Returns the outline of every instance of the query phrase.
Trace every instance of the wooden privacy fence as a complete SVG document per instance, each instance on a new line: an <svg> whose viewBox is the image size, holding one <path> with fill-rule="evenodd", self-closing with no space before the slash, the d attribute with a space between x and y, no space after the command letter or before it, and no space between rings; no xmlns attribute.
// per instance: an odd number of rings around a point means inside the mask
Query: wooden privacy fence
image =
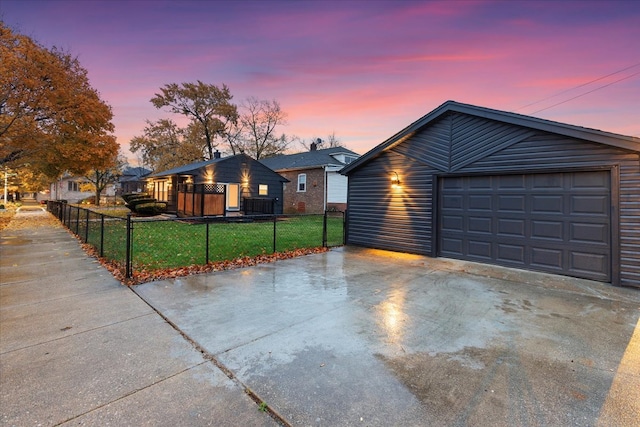
<svg viewBox="0 0 640 427"><path fill-rule="evenodd" d="M178 216L200 217L207 216L225 215L226 186L223 184L179 184L177 194L177 212Z"/></svg>

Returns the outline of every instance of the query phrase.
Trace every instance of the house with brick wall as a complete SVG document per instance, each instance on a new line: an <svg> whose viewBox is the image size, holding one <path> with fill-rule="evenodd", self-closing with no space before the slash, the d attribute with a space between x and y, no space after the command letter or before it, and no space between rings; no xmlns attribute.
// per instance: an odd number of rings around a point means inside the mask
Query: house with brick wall
<svg viewBox="0 0 640 427"><path fill-rule="evenodd" d="M347 206L347 177L338 173L342 168L358 158L360 155L343 147L333 147L319 150L317 144L312 143L309 151L295 154L282 155L261 159L260 162L289 180L284 189L283 200L284 213L322 213L326 210L345 211Z"/></svg>

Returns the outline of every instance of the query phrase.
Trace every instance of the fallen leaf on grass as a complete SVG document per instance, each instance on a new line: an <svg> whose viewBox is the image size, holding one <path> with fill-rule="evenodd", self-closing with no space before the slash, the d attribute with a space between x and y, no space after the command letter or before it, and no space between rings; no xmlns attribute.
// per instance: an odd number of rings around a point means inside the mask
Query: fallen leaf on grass
<svg viewBox="0 0 640 427"><path fill-rule="evenodd" d="M159 269L149 270L142 268L134 271L131 278L126 278L124 274L125 267L122 263L99 257L97 251L93 246L86 244L82 244L84 251L91 256L97 259L117 280L126 285L130 286L153 281L178 278L192 275L255 266L259 264L270 263L280 260L284 260L311 254L327 252L330 249L321 247L315 248L299 249L283 252L278 252L271 254L263 254L253 257L242 257L232 260L219 261L201 265L193 265L170 269Z"/></svg>

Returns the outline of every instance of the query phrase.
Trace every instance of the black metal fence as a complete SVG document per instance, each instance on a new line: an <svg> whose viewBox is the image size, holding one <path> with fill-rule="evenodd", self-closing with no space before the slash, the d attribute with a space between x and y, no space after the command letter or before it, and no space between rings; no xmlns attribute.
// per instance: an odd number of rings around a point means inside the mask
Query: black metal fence
<svg viewBox="0 0 640 427"><path fill-rule="evenodd" d="M343 212L328 212L316 215L250 215L227 217L176 218L168 217L133 217L130 213L125 217L114 216L61 202L49 201L46 206L64 225L84 242L94 247L98 255L113 262L127 279L132 277L133 271L147 271L177 268L232 260L300 249L340 246L344 244L345 226Z"/></svg>

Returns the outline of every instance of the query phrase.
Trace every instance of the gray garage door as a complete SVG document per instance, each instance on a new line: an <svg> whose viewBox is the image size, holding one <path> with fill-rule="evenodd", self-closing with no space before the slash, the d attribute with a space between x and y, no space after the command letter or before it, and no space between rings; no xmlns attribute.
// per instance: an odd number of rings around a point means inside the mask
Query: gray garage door
<svg viewBox="0 0 640 427"><path fill-rule="evenodd" d="M439 230L439 255L441 256L555 273L608 282L611 276L610 172L606 171L587 172L486 176L450 177L441 180Z"/></svg>

